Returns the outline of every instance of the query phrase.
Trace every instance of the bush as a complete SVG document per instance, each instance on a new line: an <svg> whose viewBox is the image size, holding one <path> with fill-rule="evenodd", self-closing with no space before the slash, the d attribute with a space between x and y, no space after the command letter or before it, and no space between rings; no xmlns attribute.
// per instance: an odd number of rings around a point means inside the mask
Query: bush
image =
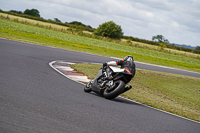
<svg viewBox="0 0 200 133"><path fill-rule="evenodd" d="M118 38L119 39L123 36L123 32L122 31L121 26L120 26L116 24L112 21L108 21L110 22L106 22L100 25L99 26L94 32L94 34L106 37L114 38Z"/></svg>

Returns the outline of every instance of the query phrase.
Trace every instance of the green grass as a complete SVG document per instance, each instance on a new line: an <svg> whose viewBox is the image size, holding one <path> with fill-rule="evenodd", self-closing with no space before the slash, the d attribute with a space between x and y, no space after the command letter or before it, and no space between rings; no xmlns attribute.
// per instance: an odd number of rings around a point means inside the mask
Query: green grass
<svg viewBox="0 0 200 133"><path fill-rule="evenodd" d="M21 17L8 14L4 13L1 13L0 11L0 16L7 17L8 15L10 19L13 20L15 19L22 22L27 22L32 24L36 24L46 26L50 26L54 28L61 29L66 29L67 31L68 27L55 24L44 22L31 19Z"/></svg>
<svg viewBox="0 0 200 133"><path fill-rule="evenodd" d="M25 24L3 19L0 19L0 37L5 38L22 41L29 42L37 44L49 46L72 50L84 52L100 55L122 58L128 55L132 55L136 61L144 62L152 64L161 65L171 67L188 70L198 72L200 72L200 59L196 58L192 58L184 56L171 54L153 50L141 48L110 42L95 39L84 37L63 32L49 29L43 27L39 27L31 25Z"/></svg>
<svg viewBox="0 0 200 133"><path fill-rule="evenodd" d="M183 76L175 74L171 74L163 72L158 72L146 70L137 70L134 78L130 83L133 87L134 88L125 93L120 96L122 96L133 100L153 107L170 112L175 114L195 120L200 121L200 79L186 76ZM73 68L77 71L86 75L90 77L90 79L95 78L101 65L89 64L76 64L71 67Z"/></svg>
<svg viewBox="0 0 200 133"><path fill-rule="evenodd" d="M189 52L181 51L175 49L163 48L162 48L159 46L152 45L140 42L133 41L132 40L130 45L137 46L138 47L147 48L145 49L149 48L147 49L158 50L156 51L161 50L163 51L161 52L166 52L170 53L175 54L183 55L191 57L200 57L200 55L198 54L193 53ZM122 39L123 43L124 42L128 41L126 39Z"/></svg>

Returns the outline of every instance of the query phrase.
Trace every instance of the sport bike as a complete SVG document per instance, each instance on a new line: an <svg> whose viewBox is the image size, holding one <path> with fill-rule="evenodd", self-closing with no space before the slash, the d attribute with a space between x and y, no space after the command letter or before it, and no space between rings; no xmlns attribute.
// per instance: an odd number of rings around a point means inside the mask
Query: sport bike
<svg viewBox="0 0 200 133"><path fill-rule="evenodd" d="M107 99L113 99L119 95L131 89L132 87L133 86L129 86L125 87L131 80L133 76L132 75L127 69L122 69L115 67L111 66L107 66L100 68L100 69L96 77L97 78L95 78L89 82L88 82L84 88L84 91L89 93L90 92L92 91L106 98ZM110 70L111 68L112 74L112 79L106 79L107 76L108 78L108 72L106 71L107 67L109 67Z"/></svg>

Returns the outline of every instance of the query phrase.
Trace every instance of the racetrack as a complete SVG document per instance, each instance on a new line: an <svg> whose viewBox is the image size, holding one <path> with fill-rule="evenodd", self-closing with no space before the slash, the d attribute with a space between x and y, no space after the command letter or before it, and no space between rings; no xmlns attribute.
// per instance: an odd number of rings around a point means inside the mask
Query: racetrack
<svg viewBox="0 0 200 133"><path fill-rule="evenodd" d="M27 133L42 132L47 133L54 132L58 133L75 132L95 133L94 132L102 133L109 132L113 133L120 132L130 133L134 132L139 133L163 133L168 132L195 133L199 133L200 129L200 125L199 123L168 114L119 97L113 100L107 100L93 93L88 94L83 91L83 85L66 78L55 71L48 65L50 61L59 60L63 60L71 62L77 61L80 62L88 62L101 63L107 61L113 60L113 59L106 57L66 50L59 49L13 41L4 39L0 39L0 119L0 132L5 133ZM151 68L147 65L137 63L136 66L145 69ZM170 69L159 67L159 70L167 71L171 70L176 71L175 69ZM151 66L152 70L157 67ZM186 72L192 74L199 74Z"/></svg>

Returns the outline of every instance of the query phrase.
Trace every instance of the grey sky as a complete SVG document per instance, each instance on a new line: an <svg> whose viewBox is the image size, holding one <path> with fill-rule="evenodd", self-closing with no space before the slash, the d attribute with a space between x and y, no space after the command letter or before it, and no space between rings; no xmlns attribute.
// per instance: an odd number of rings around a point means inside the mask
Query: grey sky
<svg viewBox="0 0 200 133"><path fill-rule="evenodd" d="M109 21L113 21L117 24L121 26L125 35L136 37L144 39L151 40L152 36L160 34L162 35L172 43L184 44L189 45L196 46L200 46L200 0L135 0L41 0L0 0L0 9L5 11L14 10L23 11L26 9L30 9L34 8L39 10L42 17L46 19L52 19L57 18L64 22L79 21L87 25L91 25L92 27L97 28L99 24Z"/></svg>

